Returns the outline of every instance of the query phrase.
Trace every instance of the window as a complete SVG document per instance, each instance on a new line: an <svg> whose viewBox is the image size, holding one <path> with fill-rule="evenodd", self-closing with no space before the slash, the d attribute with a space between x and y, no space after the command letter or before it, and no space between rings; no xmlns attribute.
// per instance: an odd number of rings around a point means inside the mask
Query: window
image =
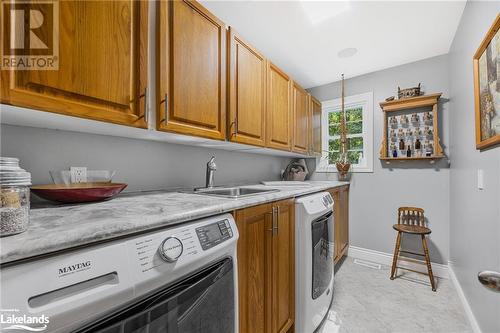
<svg viewBox="0 0 500 333"><path fill-rule="evenodd" d="M351 163L353 172L373 172L373 92L345 97L344 107L347 131L348 147L348 161ZM318 166L317 171L322 172L336 172L335 162L338 158L340 153L340 140L341 98L322 102L322 146L326 148Z"/></svg>

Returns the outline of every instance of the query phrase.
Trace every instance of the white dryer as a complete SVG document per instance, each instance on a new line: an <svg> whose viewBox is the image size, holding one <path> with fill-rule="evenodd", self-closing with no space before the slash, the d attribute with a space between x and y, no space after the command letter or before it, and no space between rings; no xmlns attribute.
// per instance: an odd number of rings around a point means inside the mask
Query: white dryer
<svg viewBox="0 0 500 333"><path fill-rule="evenodd" d="M321 325L328 313L333 297L334 266L333 259L334 244L333 239L334 225L333 200L330 194L326 192L322 192L298 198L295 205L296 241L296 307L295 326L297 332L306 333L312 333Z"/></svg>

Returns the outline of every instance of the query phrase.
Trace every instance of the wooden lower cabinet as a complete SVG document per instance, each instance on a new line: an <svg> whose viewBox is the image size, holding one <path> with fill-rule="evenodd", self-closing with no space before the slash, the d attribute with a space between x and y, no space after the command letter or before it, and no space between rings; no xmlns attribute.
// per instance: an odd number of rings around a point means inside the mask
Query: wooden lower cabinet
<svg viewBox="0 0 500 333"><path fill-rule="evenodd" d="M238 243L238 272L239 294L239 327L240 333L282 333L293 330L295 307L295 243L294 199L290 199L269 204L265 204L236 211L235 217L240 237Z"/></svg>
<svg viewBox="0 0 500 333"><path fill-rule="evenodd" d="M347 253L349 242L349 185L339 187L329 190L329 191L333 198L334 202L334 261L336 263Z"/></svg>

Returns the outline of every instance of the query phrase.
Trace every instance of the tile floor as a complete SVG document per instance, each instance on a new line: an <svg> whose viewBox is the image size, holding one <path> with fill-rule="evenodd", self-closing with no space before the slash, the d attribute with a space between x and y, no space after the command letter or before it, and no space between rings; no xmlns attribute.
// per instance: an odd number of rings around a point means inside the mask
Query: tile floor
<svg viewBox="0 0 500 333"><path fill-rule="evenodd" d="M335 274L334 293L334 301L328 317L320 331L321 333L388 332L414 333L427 332L445 333L466 332L472 332L457 294L450 280L444 279L438 279L437 292L432 292L427 276L406 272L399 270L399 277L392 281L389 279L390 273L390 267L382 265L381 270L355 264L352 258L346 258Z"/></svg>

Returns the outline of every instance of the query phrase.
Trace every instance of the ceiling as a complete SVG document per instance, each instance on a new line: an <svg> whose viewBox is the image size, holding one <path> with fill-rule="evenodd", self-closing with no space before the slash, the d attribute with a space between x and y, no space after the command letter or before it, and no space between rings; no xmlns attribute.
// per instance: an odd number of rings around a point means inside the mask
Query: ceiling
<svg viewBox="0 0 500 333"><path fill-rule="evenodd" d="M466 2L460 1L311 1L304 0L294 1L224 1L206 0L201 1L206 8L235 29L251 44L291 76L304 87L308 88L339 80L342 72L347 78L431 57L448 53ZM344 50L353 48L358 50L352 57L339 57L338 53L344 49L343 55L349 55L354 50Z"/></svg>

